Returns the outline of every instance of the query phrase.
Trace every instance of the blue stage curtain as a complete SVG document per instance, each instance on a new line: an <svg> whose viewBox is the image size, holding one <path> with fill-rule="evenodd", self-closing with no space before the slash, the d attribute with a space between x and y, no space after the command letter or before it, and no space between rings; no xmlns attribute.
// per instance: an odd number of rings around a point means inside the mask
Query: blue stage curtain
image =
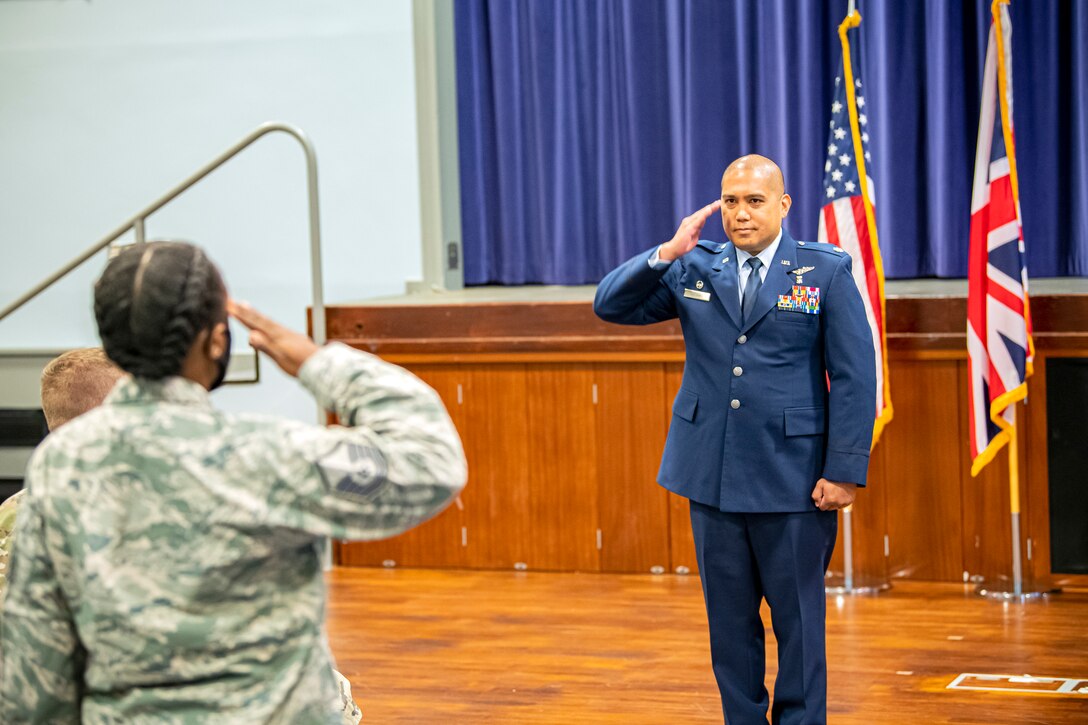
<svg viewBox="0 0 1088 725"><path fill-rule="evenodd" d="M841 53L836 30L846 11L846 0L807 2L785 0L456 0L455 9L464 266L466 284L593 284L619 262L672 236L682 217L718 197L721 172L732 159L747 153L762 153L781 164L794 204L786 225L795 237L815 239L833 81ZM864 22L851 38L857 43L869 117L880 241L888 278L966 276L971 185L989 7L985 1L860 2ZM1012 0L1015 118L1022 208L1030 276L1088 275L1088 43L1088 4L1068 0ZM721 240L725 235L717 218L708 223L704 237Z"/></svg>

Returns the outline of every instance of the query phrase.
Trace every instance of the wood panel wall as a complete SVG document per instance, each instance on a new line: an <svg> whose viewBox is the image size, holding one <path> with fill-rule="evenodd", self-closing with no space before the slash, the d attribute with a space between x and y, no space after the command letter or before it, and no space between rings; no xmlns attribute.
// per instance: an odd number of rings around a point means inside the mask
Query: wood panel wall
<svg viewBox="0 0 1088 725"><path fill-rule="evenodd" d="M674 322L639 329L609 325L594 318L587 302L546 304L328 308L328 336L371 351L411 369L440 392L462 437L470 467L470 482L460 500L434 520L390 541L337 545L338 561L344 565L627 572L697 572L686 500L662 490L654 481L683 367L683 341ZM896 415L873 452L868 486L853 510L853 562L858 577L949 581L1001 579L1012 571L1006 453L972 479L967 442L967 370L963 331L964 300L956 298L889 299L890 383ZM1088 332L1079 329L1088 312L1088 296L1059 304L1035 298L1037 369L1029 384L1030 406L1021 406L1022 554L1028 581L1050 584L1046 462L1045 357L1088 355ZM1081 577L1056 577L1059 583L1085 584ZM841 540L831 569L842 567Z"/></svg>
<svg viewBox="0 0 1088 725"><path fill-rule="evenodd" d="M420 365L406 366L439 392L461 434L469 464L470 484L458 502L429 523L391 540L339 546L342 564L526 569L563 571L664 572L681 565L695 570L686 500L671 495L654 482L671 412L669 368L665 363L583 363Z"/></svg>

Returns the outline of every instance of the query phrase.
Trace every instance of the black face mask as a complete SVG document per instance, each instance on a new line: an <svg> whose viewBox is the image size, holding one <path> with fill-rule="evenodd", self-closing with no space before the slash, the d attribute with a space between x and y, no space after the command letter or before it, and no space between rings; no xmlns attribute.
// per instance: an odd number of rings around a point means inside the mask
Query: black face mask
<svg viewBox="0 0 1088 725"><path fill-rule="evenodd" d="M226 335L226 344L224 353L215 361L218 369L216 378L212 383L209 390L214 390L221 386L225 379L231 355L231 331L228 323L225 333Z"/></svg>

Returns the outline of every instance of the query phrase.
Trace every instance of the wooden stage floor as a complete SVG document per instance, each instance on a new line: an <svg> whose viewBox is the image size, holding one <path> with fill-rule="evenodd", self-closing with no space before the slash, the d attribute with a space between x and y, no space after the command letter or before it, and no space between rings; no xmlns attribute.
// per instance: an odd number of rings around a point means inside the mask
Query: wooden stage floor
<svg viewBox="0 0 1088 725"><path fill-rule="evenodd" d="M710 666L699 578L675 576L360 569L338 568L330 573L329 638L340 669L350 681L367 723L721 723L720 705ZM897 582L892 590L876 596L833 598L828 601L829 722L846 724L899 723L1088 723L1088 696L951 690L945 688L960 673L1023 675L1088 679L1088 592L1067 591L1042 602L1014 605L982 600L963 585ZM768 688L772 687L775 669L774 636L768 631Z"/></svg>

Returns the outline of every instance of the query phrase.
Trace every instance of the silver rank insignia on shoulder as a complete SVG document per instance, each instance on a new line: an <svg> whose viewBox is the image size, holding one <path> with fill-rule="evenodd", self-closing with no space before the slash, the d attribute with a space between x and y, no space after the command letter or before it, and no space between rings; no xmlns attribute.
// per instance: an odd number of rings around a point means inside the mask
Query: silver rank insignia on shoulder
<svg viewBox="0 0 1088 725"><path fill-rule="evenodd" d="M712 298L709 292L694 290L685 288L683 295L686 298L694 299L707 302ZM700 282L697 286L701 286Z"/></svg>
<svg viewBox="0 0 1088 725"><path fill-rule="evenodd" d="M815 267L811 266L804 266L789 271L788 274L796 275L796 281L799 285L803 283L803 275L815 269Z"/></svg>

